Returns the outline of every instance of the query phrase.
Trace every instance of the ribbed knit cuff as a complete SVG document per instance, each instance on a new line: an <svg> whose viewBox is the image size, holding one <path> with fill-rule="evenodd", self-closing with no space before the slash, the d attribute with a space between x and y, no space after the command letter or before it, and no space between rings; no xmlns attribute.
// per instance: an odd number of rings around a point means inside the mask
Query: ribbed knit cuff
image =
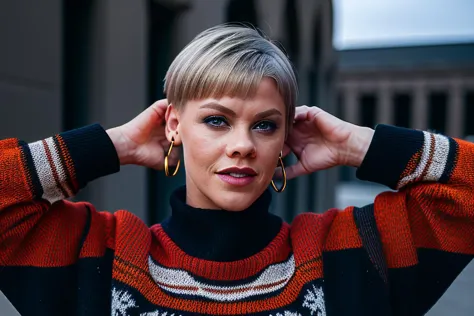
<svg viewBox="0 0 474 316"><path fill-rule="evenodd" d="M117 153L113 144L105 130L99 124L96 124L65 132L60 134L66 145L74 166L76 178L79 188L83 188L87 183L96 179L119 171L120 169L120 163Z"/></svg>
<svg viewBox="0 0 474 316"><path fill-rule="evenodd" d="M358 169L356 175L359 179L379 183L387 186L393 189L397 189L398 183L410 160L414 155L422 149L424 142L424 137L423 132L415 130L385 125L378 125L375 130L374 136L367 153L361 165Z"/></svg>

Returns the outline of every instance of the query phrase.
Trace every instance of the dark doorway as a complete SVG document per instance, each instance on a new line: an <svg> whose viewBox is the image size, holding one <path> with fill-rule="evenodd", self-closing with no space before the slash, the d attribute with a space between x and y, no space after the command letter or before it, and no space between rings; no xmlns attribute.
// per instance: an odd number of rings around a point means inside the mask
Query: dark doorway
<svg viewBox="0 0 474 316"><path fill-rule="evenodd" d="M464 100L464 136L474 136L474 91L468 91L465 93Z"/></svg>
<svg viewBox="0 0 474 316"><path fill-rule="evenodd" d="M359 102L360 124L363 126L374 128L376 124L377 100L375 94L364 94L359 97Z"/></svg>
<svg viewBox="0 0 474 316"><path fill-rule="evenodd" d="M411 120L412 100L412 96L407 93L398 93L394 95L393 99L394 109L393 107L394 115L394 121L396 126L409 128Z"/></svg>
<svg viewBox="0 0 474 316"><path fill-rule="evenodd" d="M428 125L429 129L435 132L443 134L446 132L447 105L447 94L444 92L432 92L429 96L429 114Z"/></svg>
<svg viewBox="0 0 474 316"><path fill-rule="evenodd" d="M63 59L62 76L63 80L62 111L62 130L69 130L83 126L88 123L88 103L89 92L88 77L91 69L90 63L92 34L92 19L94 0L65 0L62 7L63 31L62 39L63 41Z"/></svg>
<svg viewBox="0 0 474 316"><path fill-rule="evenodd" d="M256 9L254 0L230 0L227 6L226 13L226 18L227 22L231 23L244 24L251 25L258 28L258 17Z"/></svg>

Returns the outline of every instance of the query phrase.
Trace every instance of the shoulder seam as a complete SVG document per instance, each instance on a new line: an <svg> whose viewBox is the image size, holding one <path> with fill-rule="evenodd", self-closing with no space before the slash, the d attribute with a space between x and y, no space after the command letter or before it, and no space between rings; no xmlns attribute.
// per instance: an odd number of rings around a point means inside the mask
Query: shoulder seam
<svg viewBox="0 0 474 316"><path fill-rule="evenodd" d="M370 204L361 208L357 207L354 207L353 215L363 246L366 250L371 261L378 272L384 283L388 285L388 271L379 232L377 228L374 213L374 204Z"/></svg>

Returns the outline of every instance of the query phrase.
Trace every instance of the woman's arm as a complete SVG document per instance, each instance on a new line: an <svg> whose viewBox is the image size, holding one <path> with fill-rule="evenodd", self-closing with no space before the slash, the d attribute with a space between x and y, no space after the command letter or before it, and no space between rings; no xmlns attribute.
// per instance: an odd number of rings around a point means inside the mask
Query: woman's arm
<svg viewBox="0 0 474 316"><path fill-rule="evenodd" d="M388 280L394 306L403 311L406 300L397 299L408 296L407 290L417 299L419 312L426 312L440 297L474 256L474 144L461 140L430 133L382 125L377 127L371 146L357 174L359 178L383 184L399 191L383 193L376 197L373 207L373 216L375 220L388 270ZM405 284L414 284L409 290Z"/></svg>
<svg viewBox="0 0 474 316"><path fill-rule="evenodd" d="M63 199L72 197L90 181L118 171L121 164L134 164L162 169L164 152L168 145L163 124L167 101L162 100L157 102L126 124L106 131L100 125L93 125L64 133L29 144L13 139L0 141L0 265L16 265L71 264L77 259L84 243L93 240L93 244L86 247L91 252L85 255L99 255L104 252L106 247L113 248L114 215L104 212L96 212L93 206L87 203L73 203ZM174 163L175 157L170 157L170 164Z"/></svg>
<svg viewBox="0 0 474 316"><path fill-rule="evenodd" d="M352 249L362 250L369 257L372 267L357 266L360 262L349 256L333 264L326 262L328 266L337 266L338 270L332 271L338 275L355 273L358 267L364 271L374 268L380 276L370 282L382 282L387 286L392 308L396 315L420 315L425 313L440 297L474 256L474 144L436 134L384 125L377 126L375 132L343 121L317 108L299 107L296 112L294 129L287 142L288 147L296 154L300 161L287 169L287 176L292 177L340 165L356 166L359 179L380 183L392 188L394 192L385 192L377 196L373 204L361 208L349 207L342 211L331 210L323 214L306 214L298 217L293 223L305 236L312 234L316 226L320 235L316 240L324 240L324 245L318 245L327 253L339 253ZM324 227L319 221L332 223ZM318 255L318 249L315 245L313 252ZM333 289L340 294L341 289Z"/></svg>
<svg viewBox="0 0 474 316"><path fill-rule="evenodd" d="M119 170L119 161L113 144L105 131L98 124L59 134L49 138L28 144L16 139L2 140L0 144L0 265L14 264L19 265L40 265L57 256L49 253L50 249L61 250L64 256L57 261L70 264L76 258L71 254L80 252L82 235L91 216L91 206L81 203L66 202L62 200L73 196L90 181Z"/></svg>

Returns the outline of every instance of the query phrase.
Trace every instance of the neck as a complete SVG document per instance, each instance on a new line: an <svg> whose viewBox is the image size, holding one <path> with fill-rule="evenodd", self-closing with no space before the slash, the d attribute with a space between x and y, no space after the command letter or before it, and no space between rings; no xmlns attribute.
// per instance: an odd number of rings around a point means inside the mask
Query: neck
<svg viewBox="0 0 474 316"><path fill-rule="evenodd" d="M271 242L281 229L282 221L279 217L273 215L268 212L271 200L271 194L267 189L248 209L237 212L194 208L186 204L186 188L182 187L174 192L171 197L170 202L172 209L172 216L161 225L170 238L184 251L191 256L212 261L233 261L247 258L259 252Z"/></svg>

